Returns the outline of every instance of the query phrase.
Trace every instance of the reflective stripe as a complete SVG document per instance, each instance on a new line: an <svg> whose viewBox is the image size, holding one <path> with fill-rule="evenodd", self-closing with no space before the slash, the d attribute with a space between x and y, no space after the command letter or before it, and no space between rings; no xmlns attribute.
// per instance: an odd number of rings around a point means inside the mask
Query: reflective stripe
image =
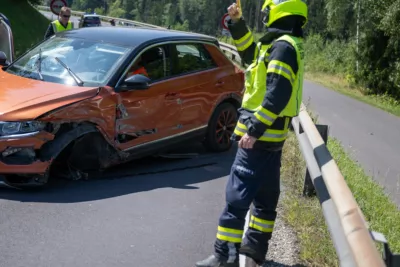
<svg viewBox="0 0 400 267"><path fill-rule="evenodd" d="M234 131L234 133L237 135L242 136L247 133L247 127L245 128L241 127L241 125L239 125L239 122Z"/></svg>
<svg viewBox="0 0 400 267"><path fill-rule="evenodd" d="M262 232L269 233L271 233L273 230L274 225L274 221L264 220L251 215L250 221L249 223L249 227L253 228Z"/></svg>
<svg viewBox="0 0 400 267"><path fill-rule="evenodd" d="M262 43L260 42L257 43L257 48L255 53L254 54L254 60L258 59L257 58L257 57L261 51Z"/></svg>
<svg viewBox="0 0 400 267"><path fill-rule="evenodd" d="M288 79L291 83L294 83L295 81L295 77L296 77L291 67L287 64L280 61L274 60L273 60L268 64L268 68L267 73L275 73L283 76Z"/></svg>
<svg viewBox="0 0 400 267"><path fill-rule="evenodd" d="M260 54L257 60L257 62L265 62L265 60L268 56L269 58L270 53L269 55L268 50L267 48L261 56Z"/></svg>
<svg viewBox="0 0 400 267"><path fill-rule="evenodd" d="M243 51L247 49L254 41L254 38L252 32L249 31L248 33L238 40L234 40L234 42L236 46L238 51Z"/></svg>
<svg viewBox="0 0 400 267"><path fill-rule="evenodd" d="M278 116L275 114L264 108L260 106L260 107L256 113L254 114L257 119L265 124L269 126L272 125L275 120Z"/></svg>
<svg viewBox="0 0 400 267"><path fill-rule="evenodd" d="M275 142L281 142L283 141L287 138L288 134L288 128L285 128L285 130L281 130L267 129L264 133L258 140L262 141ZM246 133L247 133L247 129L246 125L242 124L243 123L238 122L234 131L235 135L242 136Z"/></svg>
<svg viewBox="0 0 400 267"><path fill-rule="evenodd" d="M219 226L218 227L218 231L216 237L221 240L230 242L235 243L240 243L242 242L243 230L241 230L226 228Z"/></svg>

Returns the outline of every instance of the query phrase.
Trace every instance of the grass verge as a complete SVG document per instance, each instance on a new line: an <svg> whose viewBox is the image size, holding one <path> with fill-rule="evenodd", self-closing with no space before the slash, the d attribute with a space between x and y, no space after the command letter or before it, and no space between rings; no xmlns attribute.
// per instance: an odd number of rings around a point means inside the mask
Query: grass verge
<svg viewBox="0 0 400 267"><path fill-rule="evenodd" d="M302 194L305 172L305 164L295 134L291 133L284 148L282 177L285 188L285 195L283 199L283 208L284 206L283 219L296 230L300 245L300 258L303 264L307 266L330 267L339 265L334 247L327 228L318 199L316 197L310 198L303 197ZM328 148L339 167L344 177L372 230L383 233L386 237L393 252L400 253L400 212L378 184L365 174L364 170L347 154L339 142L335 139L329 137L328 144ZM382 247L376 243L378 248Z"/></svg>
<svg viewBox="0 0 400 267"><path fill-rule="evenodd" d="M17 57L26 51L38 42L43 40L46 31L50 21L39 12L26 1L5 0L1 0L0 7L2 13L10 20L11 26L13 32L15 49L15 56Z"/></svg>
<svg viewBox="0 0 400 267"><path fill-rule="evenodd" d="M313 72L305 72L305 79L315 82L335 91L371 105L397 116L400 116L400 102L389 96L385 95L372 95L366 94L365 90L361 88L352 86L347 82L345 78L333 75L323 73Z"/></svg>

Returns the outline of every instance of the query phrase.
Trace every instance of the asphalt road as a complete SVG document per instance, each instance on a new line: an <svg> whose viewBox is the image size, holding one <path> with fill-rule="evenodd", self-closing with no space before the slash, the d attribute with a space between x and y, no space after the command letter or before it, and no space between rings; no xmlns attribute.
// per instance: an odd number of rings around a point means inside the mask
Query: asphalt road
<svg viewBox="0 0 400 267"><path fill-rule="evenodd" d="M192 145L180 151L201 153L198 157L193 159L145 159L110 170L100 177L86 181L64 181L49 190L34 192L24 192L0 188L0 232L0 267L24 267L29 266L52 267L85 267L89 266L106 267L158 266L169 267L192 267L194 262L208 255L212 250L219 215L223 208L226 179L236 150L220 154L206 154L201 145Z"/></svg>
<svg viewBox="0 0 400 267"><path fill-rule="evenodd" d="M303 103L309 102L311 110L318 114L319 122L330 126L330 136L336 137L352 155L374 179L384 186L394 201L400 206L400 118L386 112L364 103L338 93L311 82L306 81L304 85L304 90Z"/></svg>

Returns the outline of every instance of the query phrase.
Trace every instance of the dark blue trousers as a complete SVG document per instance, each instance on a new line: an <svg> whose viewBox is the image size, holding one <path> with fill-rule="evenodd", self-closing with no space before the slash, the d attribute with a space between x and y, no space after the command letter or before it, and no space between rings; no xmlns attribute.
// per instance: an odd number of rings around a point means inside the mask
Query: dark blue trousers
<svg viewBox="0 0 400 267"><path fill-rule="evenodd" d="M252 248L257 252L256 257L261 260L265 259L268 248L268 241L271 239L274 222L276 218L276 209L280 193L280 172L282 151L269 151L258 149L243 149L239 148L234 161L226 188L226 205L220 217L219 222L217 237L215 244L215 252L218 257L232 261L238 260L238 253L241 245L246 245ZM242 240L244 224L246 215L253 202L253 208L250 215L249 227L244 239Z"/></svg>

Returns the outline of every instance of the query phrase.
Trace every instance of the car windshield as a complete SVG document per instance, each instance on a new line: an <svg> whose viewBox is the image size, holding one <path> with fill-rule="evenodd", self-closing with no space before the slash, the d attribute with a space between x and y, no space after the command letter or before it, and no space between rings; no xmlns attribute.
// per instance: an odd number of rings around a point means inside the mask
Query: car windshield
<svg viewBox="0 0 400 267"><path fill-rule="evenodd" d="M49 82L71 85L78 85L71 72L67 70L66 66L83 82L83 86L98 86L105 85L110 76L116 68L130 52L132 48L107 43L90 41L81 39L54 37L42 43L14 62L7 70L7 72L24 77L35 79L40 79Z"/></svg>

